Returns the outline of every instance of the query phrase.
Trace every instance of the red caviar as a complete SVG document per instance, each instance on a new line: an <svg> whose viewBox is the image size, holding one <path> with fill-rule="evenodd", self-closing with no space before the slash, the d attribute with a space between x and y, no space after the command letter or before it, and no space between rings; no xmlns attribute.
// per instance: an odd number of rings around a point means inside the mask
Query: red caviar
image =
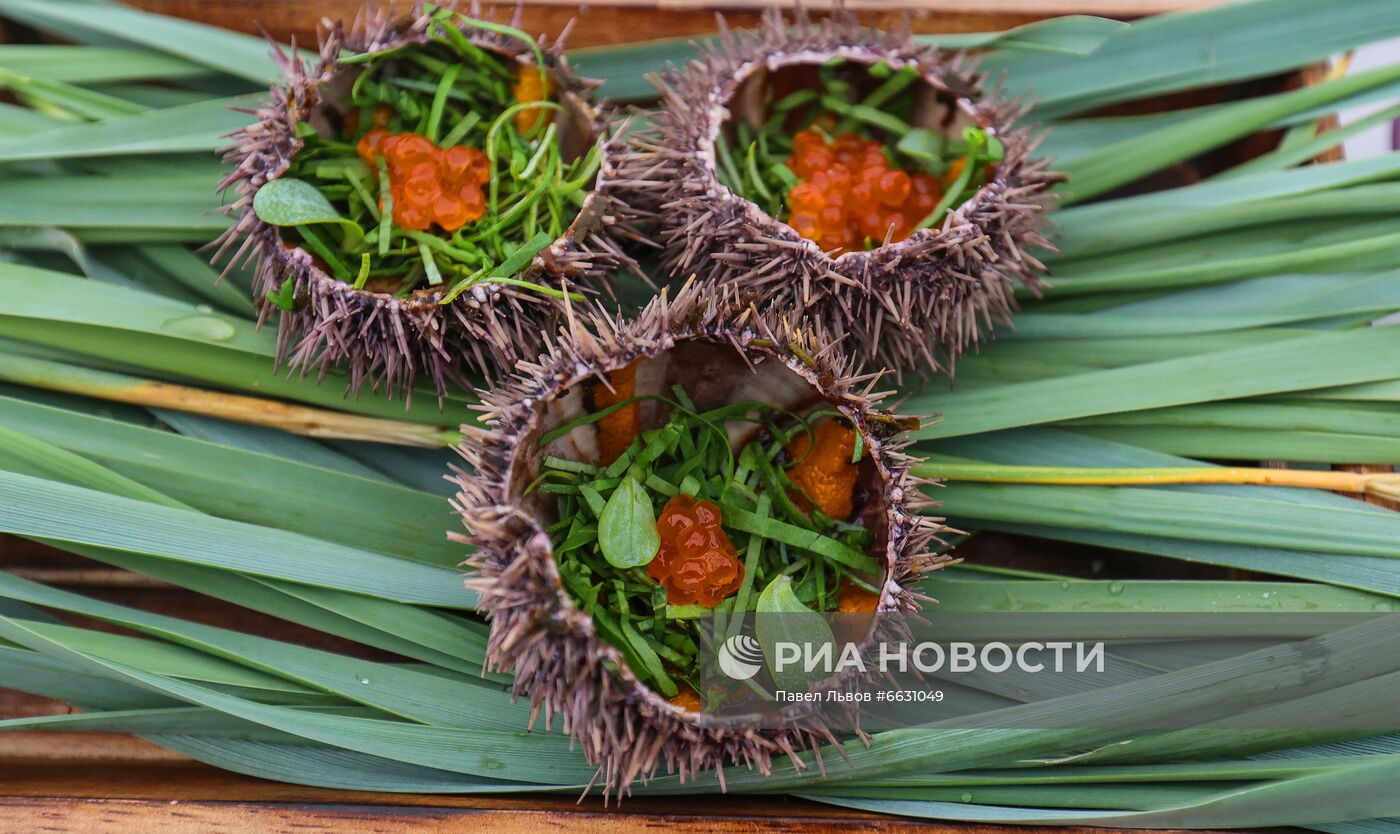
<svg viewBox="0 0 1400 834"><path fill-rule="evenodd" d="M739 589L744 577L744 565L738 558L736 550L721 527L722 513L716 504L679 493L667 502L657 522L661 543L658 553L648 566L648 575L667 587L667 602L674 605L697 604L711 608Z"/></svg>
<svg viewBox="0 0 1400 834"><path fill-rule="evenodd" d="M434 222L447 232L452 232L485 215L486 201L482 186L489 182L491 173L489 160L482 150L463 146L441 148L425 137L414 133L391 134L377 127L366 133L357 144L357 154L372 170L377 168L377 157L383 157L387 163L394 222L405 230L426 231Z"/></svg>
<svg viewBox="0 0 1400 834"><path fill-rule="evenodd" d="M639 407L637 403L631 403L598 419L599 460L604 465L611 464L629 447L641 431ZM597 410L602 410L635 396L636 369L639 359L608 374L609 385L595 384L593 388L594 405Z"/></svg>
<svg viewBox="0 0 1400 834"><path fill-rule="evenodd" d="M803 510L810 510L813 504L829 517L846 520L853 512L853 495L859 472L858 465L853 462L855 443L855 429L834 420L827 420L813 427L809 436L807 432L800 432L784 447L787 454L796 462L787 468L787 474L798 491L791 494L793 499Z"/></svg>
<svg viewBox="0 0 1400 834"><path fill-rule="evenodd" d="M548 79L537 66L522 64L517 66L517 79L514 89L515 100L519 103L527 103L545 101L550 94ZM522 134L528 133L541 121L550 118L546 108L528 108L517 112L514 117L515 128Z"/></svg>
<svg viewBox="0 0 1400 834"><path fill-rule="evenodd" d="M842 132L829 143L819 131L809 128L794 135L794 152L786 163L802 181L787 193L791 214L787 222L801 235L820 244L826 250L863 250L866 238L882 246L887 237L892 242L904 240L937 205L943 194L939 180L926 173L911 174L891 166L879 141L862 139L854 132Z"/></svg>

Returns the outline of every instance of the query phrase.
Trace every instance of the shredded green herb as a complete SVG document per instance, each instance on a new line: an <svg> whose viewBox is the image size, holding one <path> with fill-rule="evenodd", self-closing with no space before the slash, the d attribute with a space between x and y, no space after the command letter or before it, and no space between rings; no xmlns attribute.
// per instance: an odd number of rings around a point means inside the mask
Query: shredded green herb
<svg viewBox="0 0 1400 834"><path fill-rule="evenodd" d="M303 123L299 134L304 144L281 179L311 184L334 207L334 223L321 219L289 228L334 276L355 286L405 297L428 287L442 289L445 304L473 286L494 281L558 296L560 291L516 279L536 254L566 232L601 163L597 143L579 158L563 159L556 123L563 108L552 101L518 102L515 91L517 67L471 43L457 27L485 28L523 39L535 55L536 67L542 59L532 39L517 30L473 20L449 9L433 13L426 43L343 59L363 68L341 102L346 114L341 127L327 136ZM384 157L367 166L356 152L357 141L375 127L392 134L416 132L443 148L460 145L484 151L491 167L485 214L450 233L435 225L429 231L411 231L396 224ZM516 114L529 110L544 113L522 132Z"/></svg>
<svg viewBox="0 0 1400 834"><path fill-rule="evenodd" d="M609 466L547 456L530 490L554 496L555 522L548 528L563 583L575 604L593 618L603 639L621 650L637 677L666 696L676 695L685 684L698 692L701 635L694 619L717 611L742 613L755 612L761 591L782 575L802 604L818 612L834 611L843 581L864 589L878 583L881 565L864 551L871 541L870 531L857 524L800 509L790 495L799 492L785 471L798 461L789 459L784 448L822 419L845 419L830 407L799 414L763 402L747 401L699 412L684 389L675 385L672 399L639 396L578 418L548 433L555 440L616 410L643 400L663 402L671 414L663 425L644 432ZM667 590L648 575L647 566L657 551L656 519L667 500L680 492L720 506L724 529L746 570L740 588L715 607L667 604ZM746 423L752 438L736 454L724 427ZM638 553L639 540L649 552Z"/></svg>

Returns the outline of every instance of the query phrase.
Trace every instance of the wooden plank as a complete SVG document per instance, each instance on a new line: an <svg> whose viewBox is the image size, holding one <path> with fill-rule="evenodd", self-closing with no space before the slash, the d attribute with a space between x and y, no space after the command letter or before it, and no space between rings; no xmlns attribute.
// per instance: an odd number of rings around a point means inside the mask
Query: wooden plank
<svg viewBox="0 0 1400 834"><path fill-rule="evenodd" d="M276 834L327 832L391 834L429 830L441 834L486 831L526 834L557 831L579 825L584 830L607 830L616 834L651 832L663 827L672 833L752 831L770 824L765 818L726 814L721 816L672 814L649 816L594 811L562 815L553 809L498 810L484 809L399 808L391 817L375 806L343 805L316 806L222 802L175 801L163 804L118 800L71 800L56 802L39 799L0 799L0 813L19 831L81 831L90 834L115 834L134 831L209 834L243 831ZM909 820L855 820L814 816L782 822L783 830L797 832L840 830L850 832L885 832L929 830Z"/></svg>
<svg viewBox="0 0 1400 834"><path fill-rule="evenodd" d="M78 734L67 732L7 732L0 735L0 761L7 767L32 767L45 764L67 767L83 764L105 764L124 771L143 764L156 763L190 762L188 757L127 734L95 732ZM9 783L2 782L4 793L10 793Z"/></svg>
<svg viewBox="0 0 1400 834"><path fill-rule="evenodd" d="M720 831L777 828L792 831L929 831L927 823L896 819L784 797L731 796L718 806L710 797L636 797L608 807L595 798L579 804L573 796L467 796L394 794L299 787L233 774L195 763L150 762L120 764L92 761L36 762L23 767L0 763L0 779L6 798L0 800L0 818L16 820L56 820L66 830L89 832L122 831L278 831L295 826L298 831L417 831L431 823L433 831L450 832L470 830L536 831L578 826L585 830L607 829L618 832L652 831L661 826L680 831ZM981 834L994 830L990 827L972 826L945 829ZM120 819L126 827L103 827L106 818ZM381 828L359 828L363 820L375 820ZM15 830L31 830L15 822ZM185 813L168 813L174 807Z"/></svg>
<svg viewBox="0 0 1400 834"><path fill-rule="evenodd" d="M524 29L554 35L573 20L574 27L567 42L574 48L623 43L659 38L692 36L714 32L714 13L723 13L734 27L753 26L766 6L793 7L793 2L770 0L748 2L702 3L668 0L610 0L606 3L582 5L564 0L531 0L524 8ZM847 5L860 11L872 24L897 25L907 13L915 30L922 33L947 33L1003 30L1059 14L1094 14L1125 19L1167 11L1216 5L1223 0L904 0L892 3L875 0L850 0ZM362 0L308 0L291 4L282 0L134 0L129 4L154 12L193 19L241 31L258 32L260 27L281 44L294 36L301 44L315 43L316 27L321 18L350 20L363 6Z"/></svg>

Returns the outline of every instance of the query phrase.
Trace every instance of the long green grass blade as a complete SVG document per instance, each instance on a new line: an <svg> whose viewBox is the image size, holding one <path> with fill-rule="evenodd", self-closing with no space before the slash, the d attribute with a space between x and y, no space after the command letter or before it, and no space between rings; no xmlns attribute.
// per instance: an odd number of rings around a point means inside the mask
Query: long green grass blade
<svg viewBox="0 0 1400 834"><path fill-rule="evenodd" d="M1293 502L1190 493L1149 488L1107 487L1060 487L1023 485L958 483L937 491L944 512L955 518L996 518L1020 524L1041 524L1172 538L1193 539L1303 551L1323 550L1340 554L1400 558L1400 516L1328 507L1305 508ZM1330 532L1324 541L1296 533L1297 529L1326 530Z"/></svg>
<svg viewBox="0 0 1400 834"><path fill-rule="evenodd" d="M1327 105L1373 88L1389 84L1400 78L1400 67L1389 66L1271 96L1248 99L1224 108L1219 108L1127 141L1102 147L1063 166L1070 181L1065 188L1067 204L1092 198L1167 166L1249 134L1296 113Z"/></svg>
<svg viewBox="0 0 1400 834"><path fill-rule="evenodd" d="M942 420L915 433L921 439L945 438L1100 414L1304 390L1335 385L1400 378L1400 328L1381 327L1351 332L1320 334L1268 344L1034 382L1017 383L965 394L927 395L911 398L906 408L914 413L942 412Z"/></svg>
<svg viewBox="0 0 1400 834"><path fill-rule="evenodd" d="M455 571L428 566L259 526L212 517L10 473L0 473L0 531L75 544L124 550L143 554L402 601L454 607L468 607L460 576Z"/></svg>
<svg viewBox="0 0 1400 834"><path fill-rule="evenodd" d="M997 69L1007 69L1011 88L1031 93L1039 103L1034 114L1040 118L1055 118L1118 102L1248 78L1256 78L1312 63L1368 42L1400 33L1400 25L1389 16L1387 0L1363 0L1325 9L1307 0L1255 0L1141 20L1109 37L1083 60L1053 55L1016 55L1016 62L998 61Z"/></svg>
<svg viewBox="0 0 1400 834"><path fill-rule="evenodd" d="M42 2L38 0L0 0L0 13L62 36L97 35L143 46L158 52L176 56L192 63L261 84L278 81L280 75L270 57L271 46L262 39L203 24L126 8L115 4L74 2Z"/></svg>
<svg viewBox="0 0 1400 834"><path fill-rule="evenodd" d="M319 386L274 370L275 335L249 328L245 320L142 291L86 280L69 274L0 263L0 336L83 352L98 362L117 362L188 380L266 396L282 396L288 399L361 414L435 424L457 424L474 421L473 412L462 406L466 395L450 396L441 413L429 396L419 396L410 410L401 402L369 394L350 399L333 377Z"/></svg>
<svg viewBox="0 0 1400 834"><path fill-rule="evenodd" d="M1400 464L1400 439L1393 435L1355 434L1301 431L1265 431L1247 428L1212 428L1177 426L1095 426L1076 429L1080 433L1177 455L1200 458L1279 460L1325 463L1347 463Z"/></svg>
<svg viewBox="0 0 1400 834"><path fill-rule="evenodd" d="M1334 611L1367 612L1400 610L1400 600L1332 586L1283 582L1152 581L1082 580L1055 582L997 579L981 579L974 581L935 577L922 584L925 591L938 600L937 612L983 611L1106 612L1173 612Z"/></svg>
<svg viewBox="0 0 1400 834"><path fill-rule="evenodd" d="M300 692L318 691L332 694L342 702L363 705L386 715L439 726L513 731L529 725L529 706L512 701L507 690L466 677L453 677L406 666L369 661L165 617L89 599L7 577L0 577L0 594L120 625L173 643L132 638L116 644L100 633L15 619L29 631L79 651L156 674L207 683L231 683L250 688ZM178 658L188 659L188 668L179 667ZM465 702L473 703L470 712L459 708Z"/></svg>
<svg viewBox="0 0 1400 834"><path fill-rule="evenodd" d="M42 77L51 80L77 84L138 80L170 80L201 77L209 74L209 68L177 57L145 49L120 47L9 44L0 46L0 67L22 74Z"/></svg>
<svg viewBox="0 0 1400 834"><path fill-rule="evenodd" d="M17 226L50 225L75 230L87 229L170 232L182 240L206 244L228 226L228 220L218 212L219 202L210 189L210 183L177 176L160 178L137 177L73 176L0 180L0 225ZM153 240L170 240L169 234Z"/></svg>
<svg viewBox="0 0 1400 834"><path fill-rule="evenodd" d="M40 650L118 675L123 679L161 693L284 732L328 744L419 765L470 774L555 785L583 785L591 780L594 769L584 764L563 735L512 733L475 729L469 731L384 720L351 717L261 704L177 679L151 674L138 668L107 661L29 631L12 619L0 617L0 635ZM503 747L512 750L509 756L498 755Z"/></svg>
<svg viewBox="0 0 1400 834"><path fill-rule="evenodd" d="M261 524L428 564L451 567L464 559L461 546L448 543L445 534L454 517L443 499L383 482L235 449L155 430L0 396L0 416L5 425L94 460L120 474L204 512L235 520ZM81 485L113 491L91 481Z"/></svg>
<svg viewBox="0 0 1400 834"><path fill-rule="evenodd" d="M195 152L212 153L228 140L221 138L247 125L252 116L230 109L237 107L248 108L257 105L258 96L247 96L201 101L144 112L134 115L63 127L0 141L0 161L44 159L62 159L74 157ZM189 183L192 189L201 189L206 208L212 202L217 180ZM139 192L132 196L132 204L144 198Z"/></svg>

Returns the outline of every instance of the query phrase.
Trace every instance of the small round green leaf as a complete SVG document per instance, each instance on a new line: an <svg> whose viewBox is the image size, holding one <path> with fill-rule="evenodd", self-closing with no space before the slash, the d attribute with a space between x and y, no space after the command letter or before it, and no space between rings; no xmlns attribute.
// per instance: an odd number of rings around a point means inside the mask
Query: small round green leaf
<svg viewBox="0 0 1400 834"><path fill-rule="evenodd" d="M651 499L638 481L629 474L621 482L608 499L599 518L599 545L605 559L613 566L624 569L646 565L654 558L661 546Z"/></svg>
<svg viewBox="0 0 1400 834"><path fill-rule="evenodd" d="M253 208L258 217L265 222L278 226L293 226L331 223L341 225L345 232L347 246L356 246L365 233L355 222L341 216L322 193L313 185L304 181L285 177L272 180L261 187L254 195Z"/></svg>
<svg viewBox="0 0 1400 834"><path fill-rule="evenodd" d="M761 593L756 605L755 628L756 636L762 648L775 684L786 691L803 691L812 682L826 676L821 671L806 672L799 668L779 668L777 647L780 642L810 646L814 652L827 643L835 645L835 637L825 617L803 604L796 594L789 575L778 575Z"/></svg>

